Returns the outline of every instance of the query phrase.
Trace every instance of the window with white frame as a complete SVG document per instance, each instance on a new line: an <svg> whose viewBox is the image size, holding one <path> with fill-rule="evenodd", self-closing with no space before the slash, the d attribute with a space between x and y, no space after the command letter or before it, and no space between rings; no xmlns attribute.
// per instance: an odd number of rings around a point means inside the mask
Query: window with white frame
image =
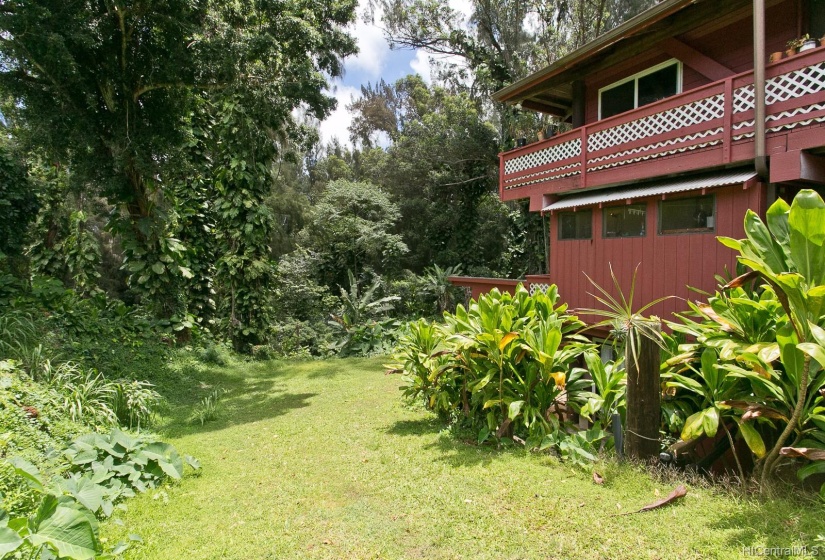
<svg viewBox="0 0 825 560"><path fill-rule="evenodd" d="M681 92L682 86L682 64L677 60L673 59L614 83L599 90L599 118L604 119L631 110L638 108Z"/></svg>

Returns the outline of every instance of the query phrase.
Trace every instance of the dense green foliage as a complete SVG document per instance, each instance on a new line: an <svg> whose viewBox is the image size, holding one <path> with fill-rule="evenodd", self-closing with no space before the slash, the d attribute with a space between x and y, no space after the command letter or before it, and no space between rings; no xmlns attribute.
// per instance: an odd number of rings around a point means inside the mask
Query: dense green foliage
<svg viewBox="0 0 825 560"><path fill-rule="evenodd" d="M25 550L31 557L79 560L110 557L121 554L129 547L125 540L117 544L110 554L103 554L103 542L100 538L97 517L110 517L118 501L154 487L167 476L179 480L183 474L183 462L172 445L143 437L133 438L115 429L108 435L93 433L78 438L63 452L71 464L66 477L56 476L47 484L34 464L17 457L8 460L8 464L41 498L35 513L31 516L10 518L5 510L0 509L0 555L5 559L19 550ZM197 460L187 456L186 462L195 469L201 468Z"/></svg>
<svg viewBox="0 0 825 560"><path fill-rule="evenodd" d="M578 358L594 351L595 346L576 333L585 326L561 304L555 286L531 296L520 284L513 295L495 290L472 301L467 309L460 304L454 314L444 313L445 324L432 323L422 320L411 324L399 343L397 372L403 372L408 383L403 392L407 398L420 401L446 419L471 426L476 432L480 444L489 438L516 437L524 438L528 448L556 447L563 457L579 462L581 458L594 460L594 451L607 443L608 434L597 428L577 433L573 420L574 414L600 411L606 397L618 401L618 395L604 396L601 406L597 396L589 391L590 382L585 379L586 369L574 366Z"/></svg>
<svg viewBox="0 0 825 560"><path fill-rule="evenodd" d="M747 476L744 465L753 465L762 488L766 488L768 478L789 463L803 480L825 471L825 272L825 204L814 191L802 190L790 206L780 199L767 212L767 225L752 211L745 218L746 240L720 239L723 243L739 251L741 263L752 271L730 282L706 303L690 303L692 312L679 314L680 321L668 323L674 334L656 337L663 348L662 433L675 433L687 442L723 434L732 450L743 483ZM620 362L603 363L594 348L572 334L583 326L559 304L555 287L531 297L520 285L513 296L493 291L445 316L443 325L422 320L411 324L399 342L397 371L405 373L407 398L422 399L426 406L450 421L465 420L480 429L478 441L514 434L525 438L528 448L555 446L563 456L566 444L576 450L604 438L614 414L624 415L625 373ZM628 346L627 360L632 360L633 331L645 320L622 295L621 301L611 298L617 313L602 311L614 322L624 317L633 321L616 325L621 343ZM575 446L563 430L568 410L593 422L593 432L580 432L582 440ZM584 357L595 392L590 392L573 360ZM753 457L741 457L735 439L741 439ZM639 336L654 336L643 329ZM579 452L579 458L594 458Z"/></svg>
<svg viewBox="0 0 825 560"><path fill-rule="evenodd" d="M673 324L673 329L691 336L696 342L679 346L680 355L670 362L677 369L670 374L669 385L677 389L676 398L691 401L694 413L683 422L682 437L688 440L703 434L713 437L719 428L728 433L728 424L734 426L753 454L763 482L781 466L783 458L801 458L813 461L799 471L801 479L825 471L825 319L823 313L825 298L825 204L814 191L802 190L790 206L780 199L767 211L767 225L754 213L749 211L745 219L746 240L723 238L722 243L739 251L739 261L752 271L729 283L727 292L711 297L707 304L692 305L694 313Z"/></svg>

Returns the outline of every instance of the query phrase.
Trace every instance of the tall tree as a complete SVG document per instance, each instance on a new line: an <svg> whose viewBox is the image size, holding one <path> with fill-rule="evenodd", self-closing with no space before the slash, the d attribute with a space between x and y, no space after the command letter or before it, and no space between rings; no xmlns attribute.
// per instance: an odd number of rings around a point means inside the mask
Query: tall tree
<svg viewBox="0 0 825 560"><path fill-rule="evenodd" d="M401 212L397 230L411 251L402 260L404 267L418 273L434 263L444 267L462 264L467 272L484 275L538 272L536 264L524 262L522 249L516 247L522 240L514 229L516 217L511 208L497 201L498 136L495 129L486 121L476 102L466 93L453 94L441 87L429 87L419 76L408 76L391 85L382 83L363 88L367 95L348 106L353 113L352 140L366 148L354 158L355 172L391 193ZM390 143L386 149L371 147L378 134L384 134Z"/></svg>
<svg viewBox="0 0 825 560"><path fill-rule="evenodd" d="M0 89L14 98L14 115L25 133L24 140L72 169L72 176L84 189L97 188L116 208L112 225L122 238L133 275L133 286L151 287L155 295L163 294L188 274L185 249L174 235L176 218L173 183L187 170L187 149L200 99L227 96L264 133L253 136L271 144L268 155L277 153L279 135L292 120L291 113L299 106L321 119L334 107L334 99L324 93L327 77L341 74L341 58L356 51L354 40L344 28L353 19L356 0L284 0L278 1L238 0L228 3L218 0L7 0L0 3Z"/></svg>

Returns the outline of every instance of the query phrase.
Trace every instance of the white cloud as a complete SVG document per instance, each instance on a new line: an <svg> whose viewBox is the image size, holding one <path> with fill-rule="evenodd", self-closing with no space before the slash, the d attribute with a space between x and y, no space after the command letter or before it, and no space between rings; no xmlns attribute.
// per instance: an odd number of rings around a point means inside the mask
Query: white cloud
<svg viewBox="0 0 825 560"><path fill-rule="evenodd" d="M334 90L331 92L338 101L336 109L320 125L320 133L321 141L324 145L337 137L341 144L351 146L348 128L352 121L352 115L347 111L346 106L351 102L353 97L357 99L361 97L361 92L358 88L342 85L339 80L334 86Z"/></svg>
<svg viewBox="0 0 825 560"><path fill-rule="evenodd" d="M465 16L465 22L473 11L473 5L472 0L449 0L449 7Z"/></svg>
<svg viewBox="0 0 825 560"><path fill-rule="evenodd" d="M421 49L417 49L415 58L410 62L410 66L414 72L420 75L427 84L432 83L431 64L431 57L427 52Z"/></svg>
<svg viewBox="0 0 825 560"><path fill-rule="evenodd" d="M361 8L359 12L357 21L351 29L351 34L356 38L359 48L359 52L356 56L349 58L345 61L345 68L352 70L359 70L364 72L371 81L380 77L384 68L390 49L388 44L380 27L372 23L364 22L364 16L365 9ZM374 15L374 21L379 22L382 14L377 9Z"/></svg>

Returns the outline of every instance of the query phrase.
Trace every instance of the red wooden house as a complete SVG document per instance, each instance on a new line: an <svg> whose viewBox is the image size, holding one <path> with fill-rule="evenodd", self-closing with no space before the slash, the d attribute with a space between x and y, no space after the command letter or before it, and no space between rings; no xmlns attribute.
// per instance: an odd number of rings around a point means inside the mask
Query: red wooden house
<svg viewBox="0 0 825 560"><path fill-rule="evenodd" d="M748 207L762 215L777 196L789 199L802 187L822 190L825 185L825 47L817 40L825 35L825 0L665 0L549 66L494 94L495 100L555 116L573 126L570 131L500 154L500 198L506 200L530 198L530 209L548 216L548 275L525 279L531 290L556 282L562 298L574 308L596 306L585 273L602 286L611 286L610 264L625 290L629 289L634 269L639 265L636 296L639 303L669 295L698 299L688 286L713 292L717 286L713 275L735 270L735 253L718 243L716 236L744 237L743 218ZM453 283L471 288L474 296L495 286L511 290L517 281L453 277ZM807 35L818 39L799 52L771 62L771 53L785 51L788 42ZM683 300L669 299L652 311L661 316L687 308Z"/></svg>

